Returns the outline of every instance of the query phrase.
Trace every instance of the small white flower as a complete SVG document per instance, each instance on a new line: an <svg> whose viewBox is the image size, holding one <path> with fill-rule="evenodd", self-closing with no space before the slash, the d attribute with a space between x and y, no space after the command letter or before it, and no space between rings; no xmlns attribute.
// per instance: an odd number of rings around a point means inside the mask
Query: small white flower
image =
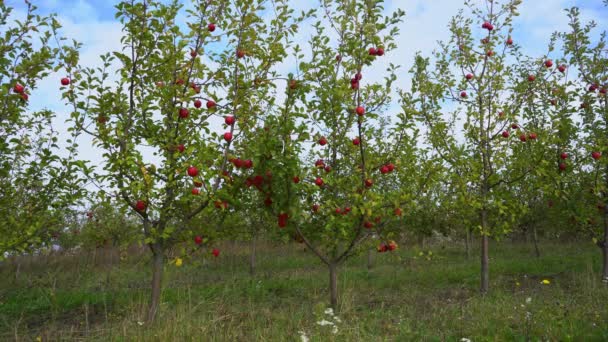
<svg viewBox="0 0 608 342"><path fill-rule="evenodd" d="M305 332L306 331L299 331L301 342L309 342L309 339Z"/></svg>
<svg viewBox="0 0 608 342"><path fill-rule="evenodd" d="M139 326L143 326L144 324L144 322L142 321L137 321L137 323Z"/></svg>
<svg viewBox="0 0 608 342"><path fill-rule="evenodd" d="M338 332L338 327L334 325L332 329L332 333L335 334L339 333Z"/></svg>
<svg viewBox="0 0 608 342"><path fill-rule="evenodd" d="M460 342L471 342L471 340L467 338L464 337L460 339Z"/></svg>
<svg viewBox="0 0 608 342"><path fill-rule="evenodd" d="M532 300L532 298L531 297L527 297L525 301L527 303L525 304L530 304Z"/></svg>
<svg viewBox="0 0 608 342"><path fill-rule="evenodd" d="M332 308L328 308L323 312L328 315L332 315L332 316L334 315L333 310Z"/></svg>
<svg viewBox="0 0 608 342"><path fill-rule="evenodd" d="M342 322L340 318L337 316L335 316L333 317L336 322L341 323Z"/></svg>
<svg viewBox="0 0 608 342"><path fill-rule="evenodd" d="M333 322L325 320L320 320L322 321L318 321L317 324L322 326L331 325L331 326L336 325Z"/></svg>

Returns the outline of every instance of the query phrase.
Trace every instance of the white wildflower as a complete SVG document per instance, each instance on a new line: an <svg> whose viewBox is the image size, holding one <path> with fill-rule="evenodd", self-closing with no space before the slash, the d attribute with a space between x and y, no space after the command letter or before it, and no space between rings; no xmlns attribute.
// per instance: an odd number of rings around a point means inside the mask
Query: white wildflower
<svg viewBox="0 0 608 342"><path fill-rule="evenodd" d="M471 342L471 340L467 338L464 337L460 339L460 342Z"/></svg>
<svg viewBox="0 0 608 342"><path fill-rule="evenodd" d="M527 297L525 301L527 303L525 304L530 304L532 300L532 298L531 297Z"/></svg>
<svg viewBox="0 0 608 342"><path fill-rule="evenodd" d="M323 319L323 320L317 322L317 324L322 326L331 325L331 326L336 325L333 322L329 321Z"/></svg>
<svg viewBox="0 0 608 342"><path fill-rule="evenodd" d="M305 332L306 331L299 331L300 337L301 342L309 342L309 339Z"/></svg>
<svg viewBox="0 0 608 342"><path fill-rule="evenodd" d="M332 329L332 333L335 334L339 333L338 332L338 328L335 324Z"/></svg>
<svg viewBox="0 0 608 342"><path fill-rule="evenodd" d="M327 308L324 312L325 314L333 316L334 314L333 309L331 308Z"/></svg>

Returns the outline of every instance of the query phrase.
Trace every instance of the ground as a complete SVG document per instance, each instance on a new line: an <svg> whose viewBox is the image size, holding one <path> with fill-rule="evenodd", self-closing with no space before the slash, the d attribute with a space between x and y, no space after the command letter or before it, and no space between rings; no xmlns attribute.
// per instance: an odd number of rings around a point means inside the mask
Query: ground
<svg viewBox="0 0 608 342"><path fill-rule="evenodd" d="M298 244L282 245L267 243L259 245L257 273L253 278L249 274L247 244L224 244L220 257L201 260L202 256L184 260L182 266L166 265L160 318L153 325L143 323L143 314L148 300L149 254L123 254L123 260L110 263L100 250L93 261L92 253L22 259L17 278L15 260L9 260L2 265L0 272L0 340L129 340L174 341L185 340L208 341L300 341L303 334L311 341L458 341L464 338L474 341L525 341L529 340L592 341L608 341L608 288L600 282L600 251L591 243L546 243L541 245L542 256L536 259L531 245L493 242L490 249L491 291L485 298L478 294L479 263L475 250L469 259L461 246L435 245L423 251L417 246L404 246L392 253L374 254L372 270L367 270L367 255L353 259L339 271L340 304L336 316L326 313L328 272L312 254Z"/></svg>

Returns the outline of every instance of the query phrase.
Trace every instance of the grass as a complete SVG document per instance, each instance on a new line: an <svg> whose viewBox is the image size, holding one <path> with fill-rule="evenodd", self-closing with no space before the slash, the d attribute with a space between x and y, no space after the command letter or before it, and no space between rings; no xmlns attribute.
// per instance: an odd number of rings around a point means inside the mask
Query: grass
<svg viewBox="0 0 608 342"><path fill-rule="evenodd" d="M536 259L530 246L504 242L491 245L491 293L484 297L478 295L479 263L475 254L468 260L461 248L431 247L432 256L413 247L404 247L393 253L374 254L374 268L367 270L365 255L351 260L339 271L340 306L338 314L340 322L326 314L328 272L309 252L305 252L300 245L278 246L263 243L259 248L257 276L249 277L247 247L236 244L224 245L220 258L213 259L199 257L185 260L183 267L166 264L160 317L153 325L142 324L148 297L149 266L147 254L133 254L109 267L104 260L93 262L90 254L23 258L19 276L15 280L15 266L10 262L1 267L0 277L0 340L61 340L168 341L185 340L208 341L298 341L303 331L311 341L455 341L466 338L476 341L526 341L530 340L597 341L608 340L608 288L600 282L600 252L592 244L546 244L541 246L542 256ZM336 323L337 333L332 332L332 327L318 324L323 319ZM545 279L551 281L547 286L540 283Z"/></svg>

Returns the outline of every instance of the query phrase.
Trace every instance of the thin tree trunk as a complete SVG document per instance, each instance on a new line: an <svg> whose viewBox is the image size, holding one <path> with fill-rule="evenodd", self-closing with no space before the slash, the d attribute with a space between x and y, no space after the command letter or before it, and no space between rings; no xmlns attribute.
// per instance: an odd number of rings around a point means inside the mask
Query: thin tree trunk
<svg viewBox="0 0 608 342"><path fill-rule="evenodd" d="M250 264L250 275L253 276L255 275L256 259L256 235L254 234L251 241L251 245Z"/></svg>
<svg viewBox="0 0 608 342"><path fill-rule="evenodd" d="M602 248L603 258L603 268L602 281L607 284L608 284L608 203L606 203L604 209L604 235Z"/></svg>
<svg viewBox="0 0 608 342"><path fill-rule="evenodd" d="M471 239L470 229L467 228L466 230L465 243L466 255L467 259L469 259L471 255L471 243L470 239Z"/></svg>
<svg viewBox="0 0 608 342"><path fill-rule="evenodd" d="M337 281L337 265L335 264L330 264L329 267L329 277L330 297L331 307L335 313L336 311L337 313L338 294Z"/></svg>
<svg viewBox="0 0 608 342"><path fill-rule="evenodd" d="M533 239L535 251L535 254L537 258L540 258L540 252L538 243L538 239L536 226L533 226L532 229Z"/></svg>
<svg viewBox="0 0 608 342"><path fill-rule="evenodd" d="M487 232L487 213L485 209L482 209L481 216L482 226L481 249L481 285L480 292L484 295L488 292L489 288L489 244Z"/></svg>
<svg viewBox="0 0 608 342"><path fill-rule="evenodd" d="M371 249L368 249L367 254L367 269L370 270L373 268L373 254Z"/></svg>
<svg viewBox="0 0 608 342"><path fill-rule="evenodd" d="M164 259L163 251L159 249L160 250L153 251L152 269L153 273L152 275L151 292L151 299L148 311L147 320L148 322L152 322L155 318L159 307L161 294L162 276L163 273Z"/></svg>
<svg viewBox="0 0 608 342"><path fill-rule="evenodd" d="M21 264L21 258L18 256L15 257L16 267L14 281L17 282L20 274Z"/></svg>

